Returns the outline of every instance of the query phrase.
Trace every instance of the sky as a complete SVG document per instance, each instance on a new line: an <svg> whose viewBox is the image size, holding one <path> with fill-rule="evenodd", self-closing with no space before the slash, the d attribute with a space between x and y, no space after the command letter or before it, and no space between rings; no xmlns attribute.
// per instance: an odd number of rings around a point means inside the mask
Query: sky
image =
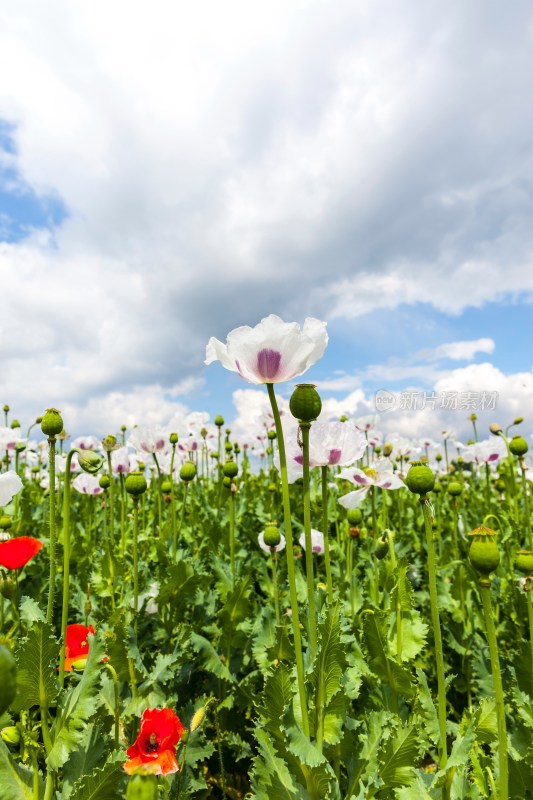
<svg viewBox="0 0 533 800"><path fill-rule="evenodd" d="M330 342L323 357L305 376L320 388L326 417L378 415L383 432L435 438L451 427L464 439L471 434L470 413L477 412L482 436L492 420L507 425L519 414L529 435L533 414L533 9L529 2L377 0L180 1L21 0L16 5L0 0L0 325L1 403L25 426L47 407L59 407L70 433L104 435L124 425L155 424L177 428L190 412L220 413L240 436L249 436L266 404L266 392L216 365L204 366L206 342L272 313L301 324L308 315L327 321ZM289 398L292 385L279 386L281 397Z"/></svg>

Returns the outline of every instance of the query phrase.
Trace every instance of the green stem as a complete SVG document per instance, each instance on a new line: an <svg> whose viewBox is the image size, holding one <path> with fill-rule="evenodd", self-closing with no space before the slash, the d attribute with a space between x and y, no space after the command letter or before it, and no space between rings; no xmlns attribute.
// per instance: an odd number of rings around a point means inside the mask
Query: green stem
<svg viewBox="0 0 533 800"><path fill-rule="evenodd" d="M492 675L494 686L497 717L498 740L499 776L499 800L508 800L508 765L507 740L504 698L495 626L491 601L490 586L490 579L484 579L480 578L479 583L482 597L486 630L490 654Z"/></svg>
<svg viewBox="0 0 533 800"><path fill-rule="evenodd" d="M138 598L139 593L138 580L138 554L137 550L138 540L138 524L139 502L138 496L134 496L133 499L134 506L133 511L133 571L134 589L133 608L134 632L137 637Z"/></svg>
<svg viewBox="0 0 533 800"><path fill-rule="evenodd" d="M159 536L162 537L163 536L162 515L162 508L161 485L161 473L158 461L155 453L152 453L153 457L156 467L158 478L157 482L158 518Z"/></svg>
<svg viewBox="0 0 533 800"><path fill-rule="evenodd" d="M304 669L296 586L291 516L285 449L282 426L273 384L266 383L275 423L279 452L283 507L284 511L284 521L286 544L287 567L291 607L291 618L293 630L298 687L302 719L302 726L304 734L309 737L309 727L306 692L305 686Z"/></svg>
<svg viewBox="0 0 533 800"><path fill-rule="evenodd" d="M321 466L322 497L322 527L324 538L324 551L328 600L331 605L333 601L333 590L330 555L329 542L328 504L328 490L327 486L328 470L328 466Z"/></svg>
<svg viewBox="0 0 533 800"><path fill-rule="evenodd" d="M314 576L313 554L311 532L310 505L309 455L309 441L310 423L300 423L303 463L303 506L305 545L305 553L308 607L308 622L311 659L316 651L317 642Z"/></svg>
<svg viewBox="0 0 533 800"><path fill-rule="evenodd" d="M118 677L116 671L110 663L106 663L106 667L110 673L113 681L114 691L114 744L116 750L119 746L120 714L120 705L118 681Z"/></svg>
<svg viewBox="0 0 533 800"><path fill-rule="evenodd" d="M49 590L47 610L47 622L51 625L53 617L54 594L55 590L56 558L56 508L55 471L56 441L55 436L50 436L48 440L49 446L49 517L50 543L50 563Z"/></svg>
<svg viewBox="0 0 533 800"><path fill-rule="evenodd" d="M275 547L271 548L272 564L273 589L274 595L274 601L276 620L276 624L280 625L281 620L279 604L279 591L278 587L277 566L277 555Z"/></svg>
<svg viewBox="0 0 533 800"><path fill-rule="evenodd" d="M447 761L447 749L446 730L447 726L446 707L446 691L443 650L436 583L436 565L434 535L429 502L424 495L420 499L424 517L428 557L429 585L432 625L435 643L435 655L437 671L438 693L438 711L440 738L440 759L439 764L441 770L445 768Z"/></svg>
<svg viewBox="0 0 533 800"><path fill-rule="evenodd" d="M111 452L107 452L108 474L110 483L109 488L109 536L111 544L111 549L115 548L114 535L114 480L112 468ZM124 556L124 549L122 554Z"/></svg>
<svg viewBox="0 0 533 800"><path fill-rule="evenodd" d="M528 538L528 545L530 550L533 551L533 536L530 515L528 488L526 476L526 465L522 456L519 460L521 470L522 486L524 498L525 514L525 522Z"/></svg>
<svg viewBox="0 0 533 800"><path fill-rule="evenodd" d="M529 631L530 639L531 661L531 669L532 691L531 696L533 699L533 593L531 583L529 583L529 590L526 595L528 610Z"/></svg>
<svg viewBox="0 0 533 800"><path fill-rule="evenodd" d="M64 668L66 649L66 631L68 619L69 597L70 559L70 507L71 485L71 463L75 450L70 450L67 456L65 466L65 474L63 490L63 586L61 628L61 642L59 676L59 681L62 688L64 684Z"/></svg>
<svg viewBox="0 0 533 800"><path fill-rule="evenodd" d="M235 588L235 517L234 494L230 489L229 502L229 522L230 556L232 583L232 587Z"/></svg>

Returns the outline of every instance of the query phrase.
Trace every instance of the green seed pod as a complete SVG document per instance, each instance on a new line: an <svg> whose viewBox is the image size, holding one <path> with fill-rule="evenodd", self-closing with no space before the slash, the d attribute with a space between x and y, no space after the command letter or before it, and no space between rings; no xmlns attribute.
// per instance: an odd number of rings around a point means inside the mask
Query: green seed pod
<svg viewBox="0 0 533 800"><path fill-rule="evenodd" d="M13 580L8 578L4 580L0 579L0 593L3 597L7 599L11 599L14 595L16 589L16 585Z"/></svg>
<svg viewBox="0 0 533 800"><path fill-rule="evenodd" d="M157 778L153 775L134 774L129 780L126 793L126 800L157 800L159 795ZM142 766L138 769L142 773Z"/></svg>
<svg viewBox="0 0 533 800"><path fill-rule="evenodd" d="M263 536L265 545L271 548L275 547L279 544L281 540L281 536L278 527L272 524L265 527Z"/></svg>
<svg viewBox="0 0 533 800"><path fill-rule="evenodd" d="M381 560L386 556L389 551L388 538L386 530L382 535L376 542L375 549L375 555L377 559Z"/></svg>
<svg viewBox="0 0 533 800"><path fill-rule="evenodd" d="M383 446L383 456L389 458L392 453L393 449L393 445L389 442L385 442Z"/></svg>
<svg viewBox="0 0 533 800"><path fill-rule="evenodd" d="M52 438L60 434L63 430L63 421L59 411L53 408L45 410L41 423L41 431L47 436Z"/></svg>
<svg viewBox="0 0 533 800"><path fill-rule="evenodd" d="M443 457L441 453L437 453L435 457L435 458L437 462L441 462Z"/></svg>
<svg viewBox="0 0 533 800"><path fill-rule="evenodd" d="M297 384L290 399L289 405L291 413L300 422L309 423L317 419L320 414L322 406L322 401L314 385L310 384Z"/></svg>
<svg viewBox="0 0 533 800"><path fill-rule="evenodd" d="M224 420L222 416L221 415L217 415L215 418L214 423L217 427L221 428L224 424Z"/></svg>
<svg viewBox="0 0 533 800"><path fill-rule="evenodd" d="M379 456L381 454L382 450L381 446L379 445L375 445L374 448L374 453Z"/></svg>
<svg viewBox="0 0 533 800"><path fill-rule="evenodd" d="M276 431L272 430L269 430L267 434L268 439L271 440L275 440L277 437Z"/></svg>
<svg viewBox="0 0 533 800"><path fill-rule="evenodd" d="M4 514L0 516L0 529L3 530L7 530L11 528L12 524L12 520L10 516Z"/></svg>
<svg viewBox="0 0 533 800"><path fill-rule="evenodd" d="M521 436L514 436L511 440L509 444L509 448L512 454L519 457L523 457L528 451L528 445L525 439Z"/></svg>
<svg viewBox="0 0 533 800"><path fill-rule="evenodd" d="M424 496L429 492L433 490L435 483L435 477L432 471L426 464L418 462L414 462L407 473L405 482L409 490L414 493Z"/></svg>
<svg viewBox="0 0 533 800"><path fill-rule="evenodd" d="M274 483L270 483L267 488L267 491L273 493L277 491L277 485Z"/></svg>
<svg viewBox="0 0 533 800"><path fill-rule="evenodd" d="M191 461L187 461L181 467L179 475L181 480L187 483L191 481L195 478L197 472L196 465Z"/></svg>
<svg viewBox="0 0 533 800"><path fill-rule="evenodd" d="M15 746L19 744L21 740L21 734L19 728L15 726L7 726L1 730L0 734L3 740L7 743Z"/></svg>
<svg viewBox="0 0 533 800"><path fill-rule="evenodd" d="M12 430L20 428L20 423L18 420L14 419L11 423L10 427L11 427Z"/></svg>
<svg viewBox="0 0 533 800"><path fill-rule="evenodd" d="M268 455L272 455L273 452L272 447L267 447L266 450L266 454Z"/></svg>
<svg viewBox="0 0 533 800"><path fill-rule="evenodd" d="M0 645L0 716L7 710L15 698L16 694L16 662L14 656L4 645Z"/></svg>
<svg viewBox="0 0 533 800"><path fill-rule="evenodd" d="M368 529L365 527L361 527L359 530L359 537L357 537L361 540L365 540L368 536Z"/></svg>
<svg viewBox="0 0 533 800"><path fill-rule="evenodd" d="M108 434L102 441L103 448L107 452L111 452L118 449L119 445L116 437L112 434Z"/></svg>
<svg viewBox="0 0 533 800"><path fill-rule="evenodd" d="M438 494L439 493L442 491L442 487L440 483L437 480L433 489L433 492Z"/></svg>
<svg viewBox="0 0 533 800"><path fill-rule="evenodd" d="M105 474L100 477L99 482L99 486L103 489L105 490L109 488L110 484L110 480L109 475Z"/></svg>
<svg viewBox="0 0 533 800"><path fill-rule="evenodd" d="M128 493L134 497L138 497L146 492L147 488L147 483L144 475L140 472L132 472L127 475L125 482L125 488Z"/></svg>
<svg viewBox="0 0 533 800"><path fill-rule="evenodd" d="M480 575L481 580L488 580L490 573L494 571L499 565L500 557L498 547L495 540L496 534L493 530L485 526L480 526L469 533L472 539L469 551L469 557L472 564L476 570Z"/></svg>
<svg viewBox="0 0 533 800"><path fill-rule="evenodd" d="M172 432L169 437L169 440L170 444L174 445L177 444L178 440L178 435L176 432Z"/></svg>
<svg viewBox="0 0 533 800"><path fill-rule="evenodd" d="M506 486L505 481L501 479L497 479L495 482L494 486L498 492L504 492L506 488Z"/></svg>
<svg viewBox="0 0 533 800"><path fill-rule="evenodd" d="M347 519L350 525L358 525L362 521L363 517L361 510L358 507L353 509L348 509L347 514Z"/></svg>
<svg viewBox="0 0 533 800"><path fill-rule="evenodd" d="M526 550L518 551L515 562L515 567L517 570L525 575L532 576L533 574L533 552Z"/></svg>
<svg viewBox="0 0 533 800"><path fill-rule="evenodd" d="M457 481L452 481L448 484L447 491L452 497L456 497L461 495L463 491L463 485Z"/></svg>
<svg viewBox="0 0 533 800"><path fill-rule="evenodd" d="M101 455L91 450L78 450L78 462L81 468L87 473L92 474L96 474L103 464L103 459Z"/></svg>
<svg viewBox="0 0 533 800"><path fill-rule="evenodd" d="M161 491L166 494L170 494L172 491L172 482L170 479L166 478L162 481L161 486Z"/></svg>
<svg viewBox="0 0 533 800"><path fill-rule="evenodd" d="M232 481L231 477L227 476L224 476L222 482L223 486L229 490L230 490L232 485Z"/></svg>
<svg viewBox="0 0 533 800"><path fill-rule="evenodd" d="M236 462L230 459L230 460L226 461L223 467L223 473L225 477L229 478L233 478L237 476L238 472L238 466Z"/></svg>
<svg viewBox="0 0 533 800"><path fill-rule="evenodd" d="M341 415L339 419L340 422L344 422L343 423L348 421L348 417L345 415Z"/></svg>

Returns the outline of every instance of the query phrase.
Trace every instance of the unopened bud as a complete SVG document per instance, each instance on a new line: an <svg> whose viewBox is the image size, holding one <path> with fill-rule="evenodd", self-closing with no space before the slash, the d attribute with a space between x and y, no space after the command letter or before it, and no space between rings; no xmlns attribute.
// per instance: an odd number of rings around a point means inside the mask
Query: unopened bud
<svg viewBox="0 0 533 800"><path fill-rule="evenodd" d="M101 455L91 450L77 450L78 456L78 462L80 466L85 472L93 475L97 473L103 464L103 459Z"/></svg>
<svg viewBox="0 0 533 800"><path fill-rule="evenodd" d="M7 743L13 745L18 745L21 740L21 734L19 728L15 726L9 726L1 729L1 738Z"/></svg>
<svg viewBox="0 0 533 800"><path fill-rule="evenodd" d="M498 435L502 432L502 428L500 424L498 423L490 423L489 428L490 432L494 435Z"/></svg>
<svg viewBox="0 0 533 800"><path fill-rule="evenodd" d="M391 454L393 450L393 444L389 442L385 442L383 446L383 456L386 457L390 457Z"/></svg>
<svg viewBox="0 0 533 800"><path fill-rule="evenodd" d="M176 432L172 432L169 437L169 440L172 445L177 444L178 440L178 435Z"/></svg>

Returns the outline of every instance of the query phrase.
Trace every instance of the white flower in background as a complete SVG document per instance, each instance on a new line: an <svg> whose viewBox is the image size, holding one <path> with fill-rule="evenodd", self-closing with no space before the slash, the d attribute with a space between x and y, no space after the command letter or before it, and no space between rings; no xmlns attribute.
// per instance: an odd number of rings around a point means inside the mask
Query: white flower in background
<svg viewBox="0 0 533 800"><path fill-rule="evenodd" d="M386 440L393 445L393 450L392 452L393 456L404 458L411 457L420 453L420 447L416 445L410 440L397 434L393 434Z"/></svg>
<svg viewBox="0 0 533 800"><path fill-rule="evenodd" d="M146 426L134 428L129 438L128 443L135 449L144 453L151 454L155 454L165 452L170 449L169 435L161 427L157 426L150 427Z"/></svg>
<svg viewBox="0 0 533 800"><path fill-rule="evenodd" d="M363 433L347 423L339 422L315 422L310 428L310 458L315 466L344 466L352 463L362 457L368 445L366 438Z"/></svg>
<svg viewBox="0 0 533 800"><path fill-rule="evenodd" d="M253 328L249 326L241 326L228 333L226 344L213 337L209 340L206 350L205 364L209 364L218 359L226 369L238 373L247 381L254 384L277 383L289 380L301 375L322 356L328 341L326 330L326 323L314 318L306 318L302 329L297 323L287 323L275 315L269 315Z"/></svg>
<svg viewBox="0 0 533 800"><path fill-rule="evenodd" d="M404 483L397 475L393 473L390 462L386 459L380 459L373 464L372 468L359 469L352 467L345 468L340 474L336 476L339 479L348 480L361 488L351 492L339 498L338 503L348 509L356 508L361 504L372 486L375 486L382 489L397 489L404 488Z"/></svg>
<svg viewBox="0 0 533 800"><path fill-rule="evenodd" d="M2 426L0 429L0 450L3 451L14 450L17 443L26 440L23 440L20 428L13 429L9 427Z"/></svg>
<svg viewBox="0 0 533 800"><path fill-rule="evenodd" d="M158 606L155 600L159 593L159 585L157 582L153 582L148 588L146 592L138 596L137 610L141 611L144 604L146 601L145 613L148 615L152 615L158 613ZM131 602L133 603L133 598Z"/></svg>
<svg viewBox="0 0 533 800"><path fill-rule="evenodd" d="M0 475L0 507L8 504L11 500L22 488L23 484L18 474L14 471L11 470Z"/></svg>
<svg viewBox="0 0 533 800"><path fill-rule="evenodd" d="M366 415L355 420L355 426L358 430L363 432L367 432L375 428L378 423L378 415Z"/></svg>
<svg viewBox="0 0 533 800"><path fill-rule="evenodd" d="M261 549L266 552L270 553L273 548L277 552L284 550L286 545L286 541L284 535L280 533L280 540L279 544L272 548L265 544L264 537L264 530L258 536L258 543Z"/></svg>
<svg viewBox="0 0 533 800"><path fill-rule="evenodd" d="M311 544L312 552L315 553L320 554L324 553L324 538L323 533L315 529L311 529ZM299 538L299 542L301 546L304 550L306 549L305 544L305 532L302 532Z"/></svg>
<svg viewBox="0 0 533 800"><path fill-rule="evenodd" d="M72 482L72 486L81 494L94 495L102 494L103 490L99 484L99 477L83 472L81 474L77 475Z"/></svg>
<svg viewBox="0 0 533 800"><path fill-rule="evenodd" d="M111 460L112 472L115 474L128 474L131 470L131 464L129 451L127 446L123 446L111 452Z"/></svg>
<svg viewBox="0 0 533 800"><path fill-rule="evenodd" d="M72 443L71 448L77 448L81 450L91 450L95 452L100 452L102 448L102 444L100 439L92 435L87 436L81 436L76 438Z"/></svg>
<svg viewBox="0 0 533 800"><path fill-rule="evenodd" d="M507 455L507 451L505 443L501 437L497 436L466 446L462 452L462 457L465 463L475 462L477 464L491 464L496 462Z"/></svg>

